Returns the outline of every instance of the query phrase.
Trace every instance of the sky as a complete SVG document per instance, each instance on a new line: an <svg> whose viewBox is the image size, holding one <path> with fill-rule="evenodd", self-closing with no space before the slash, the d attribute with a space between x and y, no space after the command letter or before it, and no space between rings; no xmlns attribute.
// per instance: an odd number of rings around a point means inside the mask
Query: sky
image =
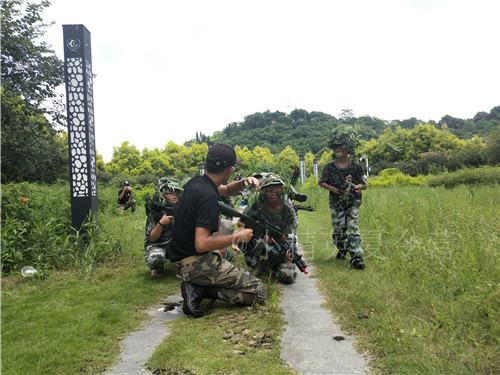
<svg viewBox="0 0 500 375"><path fill-rule="evenodd" d="M180 144L195 137L198 131L208 136L256 112L279 111L289 113L296 108L327 113L338 117L344 109L350 109L356 117L367 115L390 121L415 117L424 121L438 121L445 115L466 119L481 111L488 112L500 103L500 21L500 1L494 0L350 0L251 0L176 0L50 0L52 5L44 10L43 21L55 21L43 38L52 47L60 59L64 61L62 24L83 24L91 33L96 144L97 151L107 162L111 160L114 148L126 141L140 149L162 149L170 141Z"/></svg>

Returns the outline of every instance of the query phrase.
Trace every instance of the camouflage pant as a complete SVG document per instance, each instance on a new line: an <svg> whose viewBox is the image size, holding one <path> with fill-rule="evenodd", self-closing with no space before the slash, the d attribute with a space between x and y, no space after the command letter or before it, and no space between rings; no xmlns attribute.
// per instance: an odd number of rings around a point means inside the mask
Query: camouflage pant
<svg viewBox="0 0 500 375"><path fill-rule="evenodd" d="M269 261L264 260L262 261L257 261L253 269L253 273L257 275L267 275L271 274L277 281L283 284L292 284L295 280L297 276L296 268L294 264L287 261L282 263L277 266L271 264Z"/></svg>
<svg viewBox="0 0 500 375"><path fill-rule="evenodd" d="M252 268L252 272L256 275L271 275L276 278L277 281L284 284L290 284L294 282L297 276L297 272L294 264L287 261L285 261L277 265L272 264L268 259L267 252L270 246L266 245L262 252L258 254L245 255L245 260L247 265Z"/></svg>
<svg viewBox="0 0 500 375"><path fill-rule="evenodd" d="M131 199L131 200L124 204L119 204L118 208L119 208L123 216L124 211L131 207L131 212L135 212L136 208L136 201L133 199Z"/></svg>
<svg viewBox="0 0 500 375"><path fill-rule="evenodd" d="M179 262L174 263L176 267L178 275L184 280L198 285L211 286L218 288L218 298L229 303L243 305L251 305L253 302L260 303L264 302L266 295L266 291L260 280L245 270L234 265L222 258L220 251L213 251L190 263L183 265Z"/></svg>
<svg viewBox="0 0 500 375"><path fill-rule="evenodd" d="M167 260L167 255L168 243L151 243L146 246L145 251L145 259L148 267L153 270L160 272L164 270L164 265Z"/></svg>
<svg viewBox="0 0 500 375"><path fill-rule="evenodd" d="M359 210L360 202L355 202L355 204L347 208L335 205L330 205L333 230L332 237L333 242L343 256L344 256L348 251L352 259L356 258L363 259L363 251L361 247L361 236L359 228Z"/></svg>

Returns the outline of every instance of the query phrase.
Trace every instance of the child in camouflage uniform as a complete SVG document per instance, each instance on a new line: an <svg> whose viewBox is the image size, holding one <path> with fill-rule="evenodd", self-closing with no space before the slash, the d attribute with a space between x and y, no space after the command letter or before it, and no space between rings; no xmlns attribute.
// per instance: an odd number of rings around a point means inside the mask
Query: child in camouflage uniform
<svg viewBox="0 0 500 375"><path fill-rule="evenodd" d="M249 203L244 212L253 217L257 211L275 226L280 228L283 233L288 236L287 240L291 246L297 246L296 241L296 237L298 222L296 212L291 202L283 191L284 183L277 175L270 175L262 180L260 190ZM257 274L267 274L272 273L275 278L280 282L284 284L291 284L296 279L297 275L295 265L292 261L290 254L287 254L283 261L278 265L272 263L269 259L269 252L274 244L271 239L266 236L262 239L256 239L253 243L255 248L246 250L245 258L247 265L251 267L253 272Z"/></svg>
<svg viewBox="0 0 500 375"><path fill-rule="evenodd" d="M152 207L150 207L146 224L145 237L145 259L148 266L151 270L151 275L155 277L160 277L163 275L164 265L167 260L168 247L172 237L172 230L174 218L171 211L177 206L182 188L180 184L177 180L168 178L163 178L159 180L159 192L154 195L158 197L158 202L152 203ZM170 208L168 213L166 207Z"/></svg>
<svg viewBox="0 0 500 375"><path fill-rule="evenodd" d="M348 151L345 144L337 144L332 146L335 159L326 165L319 179L319 186L329 190L329 204L331 212L332 224L333 228L332 239L338 250L337 259L346 259L346 253L349 252L351 259L351 266L356 269L361 270L365 268L363 257L363 251L361 247L361 237L359 229L359 208L362 202L361 190L367 189L367 181L361 166L348 157Z"/></svg>

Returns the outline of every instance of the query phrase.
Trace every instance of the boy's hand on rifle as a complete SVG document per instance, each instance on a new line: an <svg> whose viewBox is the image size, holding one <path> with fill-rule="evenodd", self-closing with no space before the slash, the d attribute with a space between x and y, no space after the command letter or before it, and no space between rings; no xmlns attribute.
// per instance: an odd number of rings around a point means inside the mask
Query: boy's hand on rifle
<svg viewBox="0 0 500 375"><path fill-rule="evenodd" d="M264 238L264 240L267 244L272 245L277 242L269 236L268 235L264 235L263 240Z"/></svg>
<svg viewBox="0 0 500 375"><path fill-rule="evenodd" d="M331 186L331 190L334 194L338 195L342 195L343 193L342 191L334 186Z"/></svg>
<svg viewBox="0 0 500 375"><path fill-rule="evenodd" d="M159 221L160 225L165 226L173 222L174 218L174 216L169 216L165 214Z"/></svg>

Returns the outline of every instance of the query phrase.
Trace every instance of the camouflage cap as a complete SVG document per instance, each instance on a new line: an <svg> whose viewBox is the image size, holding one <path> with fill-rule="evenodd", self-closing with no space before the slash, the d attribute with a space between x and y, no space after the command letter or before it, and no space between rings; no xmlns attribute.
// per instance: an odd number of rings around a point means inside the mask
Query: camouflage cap
<svg viewBox="0 0 500 375"><path fill-rule="evenodd" d="M258 173L254 173L252 176L256 178L264 179L268 177L274 177L279 178L279 175L276 174L271 172L256 172Z"/></svg>
<svg viewBox="0 0 500 375"><path fill-rule="evenodd" d="M161 177L158 182L159 186L158 190L162 193L167 190L182 191L183 191L183 187L182 183L178 180L174 178Z"/></svg>
<svg viewBox="0 0 500 375"><path fill-rule="evenodd" d="M268 186L275 185L279 185L284 186L285 184L279 177L278 175L274 174L267 174L269 175L265 176L261 182L260 187L262 188Z"/></svg>

